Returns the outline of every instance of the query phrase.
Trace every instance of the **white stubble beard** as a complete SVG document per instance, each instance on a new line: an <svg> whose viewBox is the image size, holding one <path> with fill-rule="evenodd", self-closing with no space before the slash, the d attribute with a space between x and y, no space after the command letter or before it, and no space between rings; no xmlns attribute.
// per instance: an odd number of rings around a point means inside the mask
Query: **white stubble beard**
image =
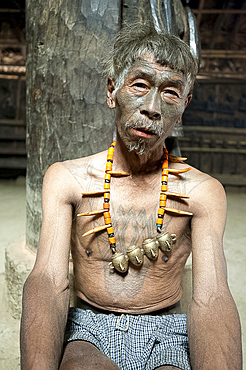
<svg viewBox="0 0 246 370"><path fill-rule="evenodd" d="M158 136L158 140L164 133L164 131L163 126L157 124L157 123L152 121L146 122L147 121L142 119L134 122L126 122L125 128L134 129L143 128L143 127L152 132ZM135 151L141 156L141 155L145 154L147 148L149 147L148 140L140 137L136 140L138 141L127 145L128 149L130 152Z"/></svg>

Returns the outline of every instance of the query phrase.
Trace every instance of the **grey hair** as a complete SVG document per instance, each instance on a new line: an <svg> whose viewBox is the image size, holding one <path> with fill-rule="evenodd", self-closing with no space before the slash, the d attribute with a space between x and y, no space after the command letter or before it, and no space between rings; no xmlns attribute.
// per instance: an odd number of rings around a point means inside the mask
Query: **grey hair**
<svg viewBox="0 0 246 370"><path fill-rule="evenodd" d="M156 31L150 23L139 23L132 25L125 25L121 31L116 35L114 44L103 63L104 73L105 77L112 77L115 81L116 89L120 88L123 84L125 78L134 62L144 55L151 54L153 55L157 63L170 68L178 72L182 72L187 79L189 86L189 92L192 91L198 69L197 61L193 56L188 45L176 36L163 33L164 32L158 33Z"/></svg>

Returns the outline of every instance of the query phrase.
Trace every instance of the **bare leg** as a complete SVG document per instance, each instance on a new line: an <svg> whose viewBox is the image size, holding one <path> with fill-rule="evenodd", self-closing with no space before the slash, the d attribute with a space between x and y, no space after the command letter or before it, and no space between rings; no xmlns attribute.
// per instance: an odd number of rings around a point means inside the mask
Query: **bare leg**
<svg viewBox="0 0 246 370"><path fill-rule="evenodd" d="M96 369L105 370L119 370L118 366L110 359L102 353L92 344L88 342L79 340L71 342L66 346L61 364L59 370L98 370Z"/></svg>

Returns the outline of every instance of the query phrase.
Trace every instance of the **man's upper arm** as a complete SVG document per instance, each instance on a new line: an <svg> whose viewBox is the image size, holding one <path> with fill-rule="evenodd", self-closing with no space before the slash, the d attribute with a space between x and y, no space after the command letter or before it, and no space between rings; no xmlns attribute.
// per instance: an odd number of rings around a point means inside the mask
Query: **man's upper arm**
<svg viewBox="0 0 246 370"><path fill-rule="evenodd" d="M73 204L75 203L75 193L77 193L76 182L68 170L61 164L58 163L51 166L48 170L44 179L42 195L43 221L36 261L34 268L27 280L24 286L23 297L23 308L21 326L21 361L23 369L39 369L42 363L41 367L47 369L57 369L61 356L69 303L69 291L68 272L72 217Z"/></svg>
<svg viewBox="0 0 246 370"><path fill-rule="evenodd" d="M198 302L202 302L206 304L210 299L222 293L227 287L226 264L223 249L223 238L226 216L226 199L224 190L221 184L215 179L210 178L203 182L194 190L193 199L193 215L191 226L192 238L193 282L193 299Z"/></svg>
<svg viewBox="0 0 246 370"><path fill-rule="evenodd" d="M53 282L58 286L66 281L68 273L68 263L71 237L72 217L73 205L75 197L74 190L74 179L68 170L60 163L56 163L47 170L44 179L42 193L42 218L43 216L42 226L39 243L36 263L34 268L34 272L39 273L41 272L52 278Z"/></svg>
<svg viewBox="0 0 246 370"><path fill-rule="evenodd" d="M207 177L207 180L202 182L190 193L193 215L191 227L192 245L192 253L193 289L192 300L187 313L187 325L192 369L235 369L239 370L242 369L242 354L240 320L236 306L229 289L227 282L226 264L223 249L223 237L226 215L226 201L224 189L217 180Z"/></svg>

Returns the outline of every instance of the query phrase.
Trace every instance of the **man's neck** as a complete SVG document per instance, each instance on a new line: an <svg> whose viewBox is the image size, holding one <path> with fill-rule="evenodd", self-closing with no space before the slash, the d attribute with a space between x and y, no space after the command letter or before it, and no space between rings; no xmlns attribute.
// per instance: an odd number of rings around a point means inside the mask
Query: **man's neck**
<svg viewBox="0 0 246 370"><path fill-rule="evenodd" d="M155 147L150 150L147 150L141 155L134 150L133 151L129 151L122 141L118 135L114 156L114 165L117 170L123 170L135 175L140 174L155 172L161 168L161 160L163 153L163 147L164 143L158 143Z"/></svg>

